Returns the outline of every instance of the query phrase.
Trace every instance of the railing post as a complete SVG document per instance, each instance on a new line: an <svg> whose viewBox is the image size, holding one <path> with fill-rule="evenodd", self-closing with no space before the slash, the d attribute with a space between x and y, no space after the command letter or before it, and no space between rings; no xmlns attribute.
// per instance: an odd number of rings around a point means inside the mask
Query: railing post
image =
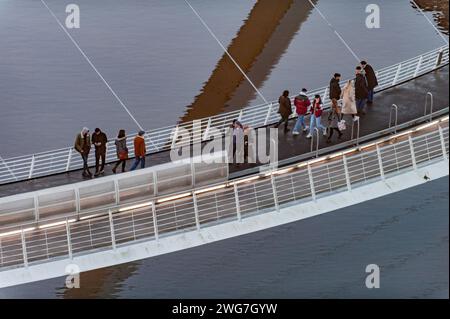
<svg viewBox="0 0 450 319"><path fill-rule="evenodd" d="M241 121L243 116L243 111L241 108L241 110L238 117L238 121Z"/></svg>
<svg viewBox="0 0 450 319"><path fill-rule="evenodd" d="M314 147L314 135L316 138L316 152L315 156L317 159L318 155L319 147L320 137L320 133L318 128L316 126L314 129L314 132L311 137L311 141L310 150L312 154Z"/></svg>
<svg viewBox="0 0 450 319"><path fill-rule="evenodd" d="M171 149L174 149L174 145L175 145L178 134L179 126L177 125L174 131L171 145Z"/></svg>
<svg viewBox="0 0 450 319"><path fill-rule="evenodd" d="M195 164L193 160L192 161L192 157L190 161L191 169L191 187L194 188L196 184L195 168Z"/></svg>
<svg viewBox="0 0 450 319"><path fill-rule="evenodd" d="M203 135L203 136L202 140L204 141L208 138L211 125L212 121L211 117L209 117L208 121L207 126Z"/></svg>
<svg viewBox="0 0 450 319"><path fill-rule="evenodd" d="M392 84L392 86L396 85L399 77L402 65L402 63L400 63L398 67L394 78Z"/></svg>
<svg viewBox="0 0 450 319"><path fill-rule="evenodd" d="M273 103L270 103L267 114L266 115L265 121L264 122L264 126L268 125L268 121L269 121L273 106Z"/></svg>
<svg viewBox="0 0 450 319"><path fill-rule="evenodd" d="M36 193L34 196L34 205L35 221L38 222L39 220L39 201L38 196Z"/></svg>
<svg viewBox="0 0 450 319"><path fill-rule="evenodd" d="M70 227L68 220L68 218L66 218L66 224L65 222L66 230L67 242L69 258L72 259L73 259L73 256L71 244Z"/></svg>
<svg viewBox="0 0 450 319"><path fill-rule="evenodd" d="M356 141L356 145L359 145L360 129L360 121L359 117L356 121L352 121L352 125L351 140L355 139L354 138L354 128L356 122L357 124L357 132Z"/></svg>
<svg viewBox="0 0 450 319"><path fill-rule="evenodd" d="M445 143L445 139L442 127L440 126L438 126L439 130L441 145L444 159L448 161L448 156Z"/></svg>
<svg viewBox="0 0 450 319"><path fill-rule="evenodd" d="M395 128L394 133L397 133L398 119L398 106L396 104L392 104L390 111L389 124L389 128L391 128L392 124L392 113L393 109L395 112L395 119L394 124L395 122Z"/></svg>
<svg viewBox="0 0 450 319"><path fill-rule="evenodd" d="M278 212L280 211L279 206L278 200L276 187L274 177L272 173L271 175L271 182L274 198L274 202L277 213Z"/></svg>
<svg viewBox="0 0 450 319"><path fill-rule="evenodd" d="M199 217L197 201L197 197L195 193L196 192L192 192L194 208L195 219L197 230L200 231L200 226Z"/></svg>
<svg viewBox="0 0 450 319"><path fill-rule="evenodd" d="M73 151L73 150L71 147L69 150L68 158L65 171L67 171L65 172L69 171L72 157Z"/></svg>
<svg viewBox="0 0 450 319"><path fill-rule="evenodd" d="M414 74L414 78L416 78L418 76L420 69L421 66L423 61L423 56L420 56L419 60L416 67Z"/></svg>
<svg viewBox="0 0 450 319"><path fill-rule="evenodd" d="M32 159L31 161L29 174L28 179L31 179L33 175L33 173L35 162L35 155L32 155Z"/></svg>
<svg viewBox="0 0 450 319"><path fill-rule="evenodd" d="M152 210L153 220L154 230L155 238L158 242L159 237L157 225L156 207L155 203L153 200L151 204Z"/></svg>
<svg viewBox="0 0 450 319"><path fill-rule="evenodd" d="M432 93L431 92L427 92L426 96L425 107L424 116L428 115L427 114L428 104L428 97L430 97L430 121L432 121L433 114L434 102L434 98Z"/></svg>
<svg viewBox="0 0 450 319"><path fill-rule="evenodd" d="M114 182L115 199L115 204L118 205L120 204L120 193L119 184L117 179L115 179Z"/></svg>
<svg viewBox="0 0 450 319"><path fill-rule="evenodd" d="M75 191L75 202L77 217L77 219L79 219L80 211L81 210L80 197L79 189L77 186L74 191Z"/></svg>
<svg viewBox="0 0 450 319"><path fill-rule="evenodd" d="M314 184L312 172L311 166L308 164L307 166L309 179L310 183L310 186L312 198L315 202L316 200L316 196Z"/></svg>
<svg viewBox="0 0 450 319"><path fill-rule="evenodd" d="M412 165L413 165L414 170L417 170L417 164L415 154L413 142L411 135L409 135L408 138L411 154Z"/></svg>
<svg viewBox="0 0 450 319"><path fill-rule="evenodd" d="M112 249L116 250L116 246L115 233L114 229L113 218L111 210L108 210L109 220L111 236Z"/></svg>
<svg viewBox="0 0 450 319"><path fill-rule="evenodd" d="M28 261L26 247L25 235L22 227L21 232L21 236L22 250L24 266L27 267L28 267Z"/></svg>
<svg viewBox="0 0 450 319"><path fill-rule="evenodd" d="M154 187L154 195L157 196L158 194L158 182L157 171L153 171L153 175Z"/></svg>
<svg viewBox="0 0 450 319"><path fill-rule="evenodd" d="M348 191L352 191L352 189L350 177L348 168L348 164L346 155L343 155L343 161L345 174L346 182L348 190Z"/></svg>
<svg viewBox="0 0 450 319"><path fill-rule="evenodd" d="M443 55L443 49L441 48L438 53L435 64L434 69L436 69L441 64Z"/></svg>
<svg viewBox="0 0 450 319"><path fill-rule="evenodd" d="M237 184L234 184L233 189L234 187L234 191L235 199L236 209L238 221L242 221L242 218L241 214L239 198Z"/></svg>
<svg viewBox="0 0 450 319"><path fill-rule="evenodd" d="M384 168L383 167L382 159L380 147L379 147L377 143L376 147L378 162L379 163L380 175L383 181L384 180L385 180Z"/></svg>

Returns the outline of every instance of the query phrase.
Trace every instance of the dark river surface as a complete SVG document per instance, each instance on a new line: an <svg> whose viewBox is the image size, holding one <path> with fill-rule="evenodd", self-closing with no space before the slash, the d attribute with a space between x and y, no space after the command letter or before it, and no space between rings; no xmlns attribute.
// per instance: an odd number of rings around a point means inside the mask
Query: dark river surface
<svg viewBox="0 0 450 319"><path fill-rule="evenodd" d="M0 290L0 298L210 298L449 298L449 188L448 178L443 178L411 189L350 207L282 226L174 253L82 274L79 289L65 290L64 277ZM380 289L367 289L365 285L365 267L370 264L377 264L380 268Z"/></svg>
<svg viewBox="0 0 450 319"><path fill-rule="evenodd" d="M419 298L449 298L448 177L425 185L327 214L279 227L175 253L83 274L80 289L64 290L64 277L0 290L0 298L136 298L207 298L211 297L312 298L320 297ZM224 55L222 50L182 0L76 0L81 10L81 29L68 31L144 128L150 129L263 102ZM82 126L101 127L111 136L119 127L135 133L137 127L54 20L40 0L0 0L0 156L5 158L69 146ZM348 77L352 75L356 61L307 1L192 0L191 2L221 41L230 51L265 97L270 100L277 98L284 88L297 92L301 87L316 88L327 84L332 73L339 72ZM444 44L425 18L406 0L378 0L381 10L381 29L365 28L366 5L374 1L352 0L320 0L315 3L357 54L379 69L412 57ZM366 264L378 264L381 269L381 289L369 290L364 285ZM61 22L65 21L65 1L45 0Z"/></svg>
<svg viewBox="0 0 450 319"><path fill-rule="evenodd" d="M230 61L183 0L77 0L81 13L81 28L68 31L141 125L148 130L263 102ZM76 133L84 126L91 128L101 127L112 137L120 127L135 133L138 128L52 17L40 0L0 0L0 156L6 158L70 146ZM297 93L302 87L315 88L327 85L332 73L339 72L348 77L352 75L356 61L328 26L306 0L255 1L241 0L191 0L193 5L268 100L276 99L285 88ZM314 0L318 7L358 56L369 61L376 68L391 65L442 45L443 41L420 13L406 0L377 0L381 10L381 29L367 29L365 7L373 1L355 0ZM44 0L62 23L66 20L65 1Z"/></svg>

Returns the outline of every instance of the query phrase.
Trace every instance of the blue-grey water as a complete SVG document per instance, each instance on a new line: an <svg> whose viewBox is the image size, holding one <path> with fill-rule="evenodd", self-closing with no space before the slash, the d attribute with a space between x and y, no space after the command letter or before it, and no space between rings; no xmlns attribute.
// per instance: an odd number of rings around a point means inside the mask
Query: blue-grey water
<svg viewBox="0 0 450 319"><path fill-rule="evenodd" d="M101 127L112 137L120 127L135 133L138 128L61 29L40 0L0 0L0 156L6 158L70 146L76 133L84 126L91 128ZM175 124L185 113L212 74L224 53L183 0L77 0L81 13L80 29L71 29L70 33L141 125L149 129ZM295 0L262 52L254 55L254 62L248 73L267 100L276 99L285 88L297 93L302 87L315 88L325 86L334 72L341 72L345 77L352 75L356 61L327 25L305 0ZM369 0L314 0L319 8L359 57L366 59L377 69L418 55L433 48L443 45L443 41L420 13L414 9L408 0L377 0L381 13L381 29L366 29L366 5L374 2ZM252 9L259 2L254 0L190 0L226 48L239 34L241 27L247 23ZM237 89L229 93L234 108L263 103L248 83L242 81ZM66 20L65 1L44 0L62 23ZM215 105L221 102L214 99L205 107L226 110L226 105ZM242 51L257 49L243 45ZM267 17L258 17L264 22Z"/></svg>
<svg viewBox="0 0 450 319"><path fill-rule="evenodd" d="M449 182L447 177L408 190L322 215L271 229L141 261L90 272L81 276L81 289L64 290L64 277L0 290L0 298L12 297L17 298L239 298L449 298ZM367 289L365 285L365 267L370 264L377 264L380 268L380 289Z"/></svg>
<svg viewBox="0 0 450 319"><path fill-rule="evenodd" d="M117 298L209 298L213 297L310 298L449 298L448 177L403 192L291 224L220 242L133 263L90 272L82 275L80 289L67 291L61 278L0 290L0 298ZM136 132L135 125L59 27L39 0L0 0L0 156L5 158L72 145L74 135L82 126L101 127L111 136L119 127ZM182 0L77 0L81 10L81 29L69 31L108 82L143 126L148 129L174 124L185 114L217 67L223 53ZM286 88L294 92L305 86L311 88L324 86L335 71L350 77L356 61L315 11L311 10L303 18L295 20L296 11L290 12L255 60L248 73L268 100L275 98ZM374 1L356 0L318 0L317 5L357 54L378 68L402 61L444 44L426 20L413 8L408 0L380 0L381 28L368 30L364 25L366 5ZM250 12L258 1L230 0L191 0L225 46L239 36L241 26L248 22ZM210 105L222 111L231 106L242 107L262 102L247 83L242 82L231 94L229 103L216 106L214 99ZM375 291L365 288L365 266L377 263L381 269L381 288ZM45 1L63 23L66 3L56 0ZM297 10L307 1L295 1Z"/></svg>

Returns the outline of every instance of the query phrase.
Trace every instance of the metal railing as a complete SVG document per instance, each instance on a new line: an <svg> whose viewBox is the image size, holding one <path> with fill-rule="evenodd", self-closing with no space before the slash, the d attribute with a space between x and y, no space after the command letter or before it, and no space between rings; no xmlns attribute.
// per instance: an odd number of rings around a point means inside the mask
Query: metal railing
<svg viewBox="0 0 450 319"><path fill-rule="evenodd" d="M237 118L242 122L255 128L275 123L279 118L277 101L268 104L252 106L243 109L225 113L196 121L181 124L175 127L171 126L150 130L145 135L148 154L169 150L176 139L178 130L183 128L192 132L196 129L201 133L194 136L191 142L196 143L208 138L208 133L212 127L222 132L228 127L232 120ZM83 164L81 158L72 147L5 159L0 159L0 184L23 180L65 172L82 168ZM379 85L375 91L378 92L407 81L441 67L449 63L449 50L447 45L433 50L416 57L388 67L383 68L377 71ZM320 94L323 98L325 110L329 108L331 103L328 96L328 86L308 92L311 98L316 94ZM109 163L117 160L114 141L109 141L107 145L106 161ZM127 145L132 155L134 148L133 143L130 138ZM94 165L94 159L92 155L89 160L89 165Z"/></svg>
<svg viewBox="0 0 450 319"><path fill-rule="evenodd" d="M449 127L442 128L437 122L434 130L414 137L402 135L392 137L390 143L380 141L365 146L363 151L346 154L319 162L314 161L297 164L268 174L233 181L227 184L214 186L207 189L196 189L177 197L152 199L152 201L129 204L117 210L108 209L105 214L79 221L65 220L56 225L50 225L20 230L10 234L0 234L0 271L12 268L24 267L61 258L70 258L102 249L112 249L138 241L158 240L162 237L186 231L198 231L208 226L235 220L239 221L255 214L276 210L293 202L310 201L342 191L348 190L409 170L413 170L432 161L448 160L449 148Z"/></svg>

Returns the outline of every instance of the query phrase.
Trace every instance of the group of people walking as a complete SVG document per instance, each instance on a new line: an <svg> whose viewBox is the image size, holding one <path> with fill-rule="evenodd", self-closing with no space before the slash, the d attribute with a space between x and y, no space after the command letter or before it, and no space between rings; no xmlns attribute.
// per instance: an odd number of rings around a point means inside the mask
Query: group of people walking
<svg viewBox="0 0 450 319"><path fill-rule="evenodd" d="M106 135L100 128L96 128L91 138L89 129L85 127L77 135L75 140L74 149L81 155L83 162L83 177L91 178L93 176L89 169L88 160L92 145L94 145L95 151L95 171L94 176L98 176L104 174L104 170L106 162L106 158L107 144L108 140ZM118 161L114 165L112 169L114 175L117 171L117 169L120 165L123 173L126 168L126 163L129 158L129 153L127 145L127 138L125 130L121 129L118 134L115 140L116 153ZM134 139L134 149L135 161L130 169L131 171L135 170L140 163L141 168L145 167L146 148L144 131L140 131Z"/></svg>
<svg viewBox="0 0 450 319"><path fill-rule="evenodd" d="M293 130L293 135L299 135L301 130L308 133L306 137L311 139L316 129L321 130L324 136L327 136L327 142L330 142L334 132L338 134L339 140L342 136L345 125L344 115L350 115L354 121L358 121L360 116L365 115L365 109L366 104L372 104L374 97L374 90L378 85L377 77L373 68L365 61L361 61L355 70L355 78L346 82L343 88L340 87L341 74L335 73L329 84L329 96L332 108L328 116L328 128L322 124L323 106L321 95L315 95L312 101L309 100L307 89L303 88L298 96L294 97L294 104L297 115L297 120ZM291 114L293 113L291 100L289 96L289 91L285 90L279 100L279 111L281 119L274 127L278 127L284 123L284 131L289 132L288 123ZM310 112L310 124L306 126L305 116Z"/></svg>

